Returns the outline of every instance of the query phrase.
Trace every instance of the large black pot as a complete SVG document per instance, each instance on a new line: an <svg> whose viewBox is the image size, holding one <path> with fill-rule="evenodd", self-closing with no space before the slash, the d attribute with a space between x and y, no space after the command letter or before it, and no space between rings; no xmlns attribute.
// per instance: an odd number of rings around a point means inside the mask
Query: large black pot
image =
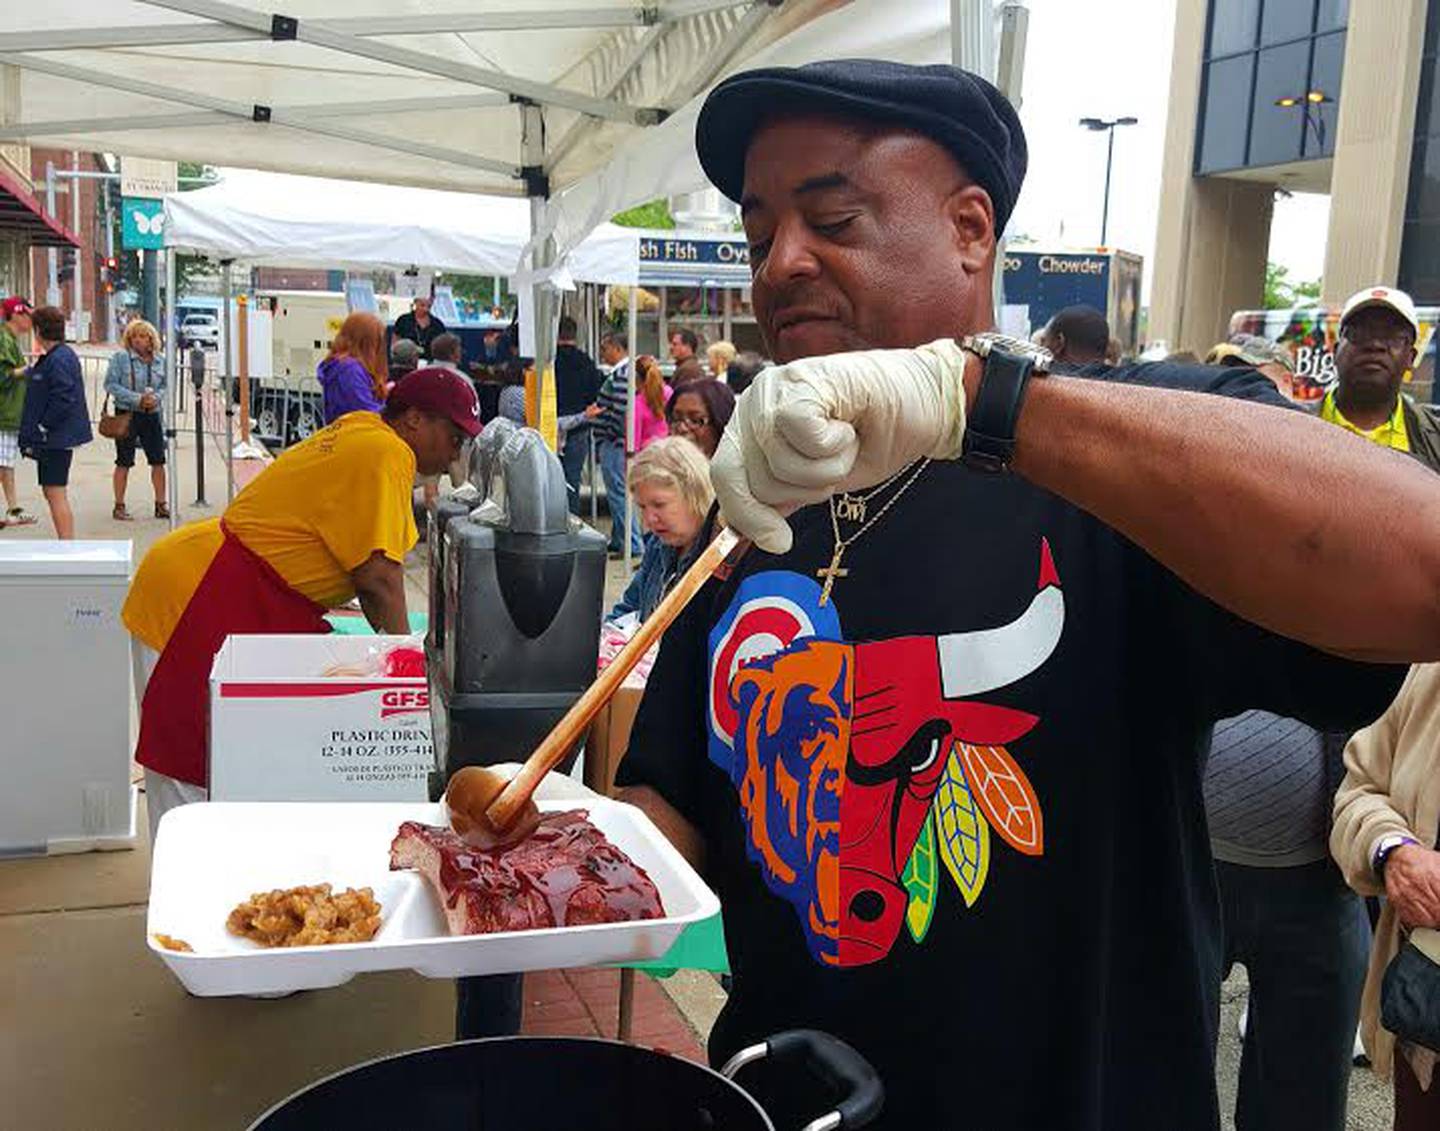
<svg viewBox="0 0 1440 1131"><path fill-rule="evenodd" d="M807 1125L806 1131L833 1131L863 1127L878 1115L884 1098L881 1083L868 1063L843 1041L812 1030L791 1030L740 1052L719 1072L678 1057L619 1042L584 1038L517 1037L460 1042L401 1054L354 1067L309 1086L265 1113L250 1131L316 1131L327 1127L353 1131L672 1131L776 1131L760 1106L730 1077L751 1062L767 1057L792 1061L830 1083L845 1100Z"/></svg>

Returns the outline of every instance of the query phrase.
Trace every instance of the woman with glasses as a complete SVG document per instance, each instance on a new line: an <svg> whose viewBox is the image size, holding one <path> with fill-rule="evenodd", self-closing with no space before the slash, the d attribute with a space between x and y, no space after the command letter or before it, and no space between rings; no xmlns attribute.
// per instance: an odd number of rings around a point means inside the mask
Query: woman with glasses
<svg viewBox="0 0 1440 1131"><path fill-rule="evenodd" d="M684 437L698 446L707 459L713 458L721 436L734 410L735 396L728 386L712 379L693 382L678 388L668 404L666 413L670 435Z"/></svg>

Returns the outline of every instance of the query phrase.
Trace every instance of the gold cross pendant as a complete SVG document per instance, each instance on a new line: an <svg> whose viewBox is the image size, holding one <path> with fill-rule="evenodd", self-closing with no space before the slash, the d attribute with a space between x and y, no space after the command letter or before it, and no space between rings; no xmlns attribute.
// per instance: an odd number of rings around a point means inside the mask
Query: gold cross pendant
<svg viewBox="0 0 1440 1131"><path fill-rule="evenodd" d="M818 603L822 607L827 605L834 582L838 578L844 578L848 576L848 570L839 567L845 549L844 545L837 545L828 566L816 571L816 576L825 578Z"/></svg>

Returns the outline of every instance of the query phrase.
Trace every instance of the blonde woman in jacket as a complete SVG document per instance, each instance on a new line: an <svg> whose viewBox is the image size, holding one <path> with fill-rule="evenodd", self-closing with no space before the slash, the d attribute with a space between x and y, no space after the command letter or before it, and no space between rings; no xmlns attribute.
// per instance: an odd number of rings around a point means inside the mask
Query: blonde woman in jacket
<svg viewBox="0 0 1440 1131"><path fill-rule="evenodd" d="M1406 931L1419 927L1440 928L1440 853L1435 850L1440 814L1440 663L1413 666L1394 704L1373 724L1355 735L1345 749L1346 776L1336 796L1330 849L1351 887L1363 895L1385 895L1384 907L1376 930L1361 1005L1361 1035L1377 1074L1394 1076L1396 1131L1431 1131L1440 1126L1440 1080L1435 1079L1436 1053L1398 1040L1380 1025L1380 992L1385 969L1397 951Z"/></svg>

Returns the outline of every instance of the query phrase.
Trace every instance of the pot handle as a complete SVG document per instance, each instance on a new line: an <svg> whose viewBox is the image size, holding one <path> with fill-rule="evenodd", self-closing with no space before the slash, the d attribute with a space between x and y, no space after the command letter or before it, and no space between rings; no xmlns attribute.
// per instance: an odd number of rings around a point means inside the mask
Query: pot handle
<svg viewBox="0 0 1440 1131"><path fill-rule="evenodd" d="M781 1061L799 1061L820 1079L838 1090L849 1092L834 1110L806 1125L801 1131L853 1131L868 1124L878 1116L883 1106L884 1090L878 1075L866 1059L848 1044L828 1034L812 1029L794 1029L773 1035L764 1042L740 1050L721 1069L722 1076L733 1078L744 1066L769 1056Z"/></svg>

